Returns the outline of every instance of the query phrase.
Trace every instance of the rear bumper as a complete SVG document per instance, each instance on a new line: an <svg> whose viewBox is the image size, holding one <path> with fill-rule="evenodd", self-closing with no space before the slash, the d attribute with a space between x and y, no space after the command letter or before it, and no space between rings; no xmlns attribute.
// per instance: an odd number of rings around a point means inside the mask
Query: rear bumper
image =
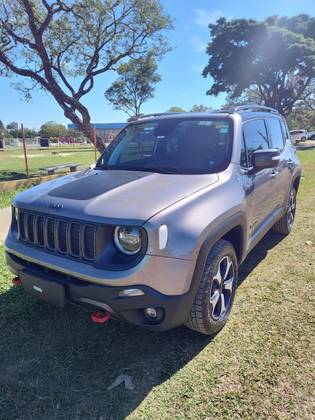
<svg viewBox="0 0 315 420"><path fill-rule="evenodd" d="M36 285L36 278L40 283L48 292L48 300L53 300L53 296L49 296L50 293L54 293L54 284L61 285L64 291L65 299L64 303L69 302L81 305L90 309L102 309L112 312L114 316L118 318L139 326L153 330L160 331L167 330L182 324L188 317L189 313L195 294L193 288L181 295L166 295L146 285L140 284L131 286L141 290L144 294L140 296L128 297L122 297L118 294L124 289L130 288L130 285L118 286L106 286L99 284L95 284L82 280L79 278L62 273L25 260L7 251L6 256L7 263L13 272L17 275L24 275L29 278L33 278ZM159 310L160 317L158 321L150 320L144 315L144 309L148 307L153 307ZM28 288L28 291L37 297L42 298L42 296Z"/></svg>

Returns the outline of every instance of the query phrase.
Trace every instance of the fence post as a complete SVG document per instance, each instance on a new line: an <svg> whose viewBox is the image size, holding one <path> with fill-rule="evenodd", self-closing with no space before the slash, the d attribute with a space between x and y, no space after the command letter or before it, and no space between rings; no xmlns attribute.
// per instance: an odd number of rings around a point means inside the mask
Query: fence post
<svg viewBox="0 0 315 420"><path fill-rule="evenodd" d="M25 163L26 175L28 179L29 177L29 172L27 156L25 140L25 135L24 128L23 124L21 124L22 136L23 147Z"/></svg>

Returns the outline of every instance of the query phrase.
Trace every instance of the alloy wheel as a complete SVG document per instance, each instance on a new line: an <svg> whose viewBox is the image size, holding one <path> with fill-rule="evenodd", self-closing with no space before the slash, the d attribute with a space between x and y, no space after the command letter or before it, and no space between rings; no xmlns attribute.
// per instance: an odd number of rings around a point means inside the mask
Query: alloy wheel
<svg viewBox="0 0 315 420"><path fill-rule="evenodd" d="M217 320L223 317L226 313L229 308L231 300L235 273L234 265L230 256L226 255L219 260L217 273L214 275L210 295L210 301L212 309L212 315L213 319Z"/></svg>
<svg viewBox="0 0 315 420"><path fill-rule="evenodd" d="M293 190L290 194L289 204L287 212L287 221L289 229L291 229L293 225L295 216L296 206L296 198Z"/></svg>

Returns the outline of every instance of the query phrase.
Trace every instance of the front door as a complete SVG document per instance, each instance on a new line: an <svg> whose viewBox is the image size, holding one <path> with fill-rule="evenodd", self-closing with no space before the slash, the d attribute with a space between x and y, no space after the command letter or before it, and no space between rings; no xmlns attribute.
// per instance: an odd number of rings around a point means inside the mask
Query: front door
<svg viewBox="0 0 315 420"><path fill-rule="evenodd" d="M268 168L259 170L255 170L252 165L252 155L255 150L270 149L266 125L264 119L255 119L243 123L243 143L242 160L243 174L242 178L245 197L246 210L248 217L248 224L247 228L251 239L267 221L272 211L271 186L272 168Z"/></svg>

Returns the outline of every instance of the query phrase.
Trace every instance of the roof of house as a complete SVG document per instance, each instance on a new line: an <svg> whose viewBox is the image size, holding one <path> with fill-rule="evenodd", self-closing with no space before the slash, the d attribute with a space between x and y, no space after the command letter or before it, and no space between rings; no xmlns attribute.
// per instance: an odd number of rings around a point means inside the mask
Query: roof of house
<svg viewBox="0 0 315 420"><path fill-rule="evenodd" d="M128 123L92 123L91 126L97 129L109 129L107 130L114 129L120 129L124 128L127 124ZM76 126L73 124L68 124L68 129L76 129Z"/></svg>

